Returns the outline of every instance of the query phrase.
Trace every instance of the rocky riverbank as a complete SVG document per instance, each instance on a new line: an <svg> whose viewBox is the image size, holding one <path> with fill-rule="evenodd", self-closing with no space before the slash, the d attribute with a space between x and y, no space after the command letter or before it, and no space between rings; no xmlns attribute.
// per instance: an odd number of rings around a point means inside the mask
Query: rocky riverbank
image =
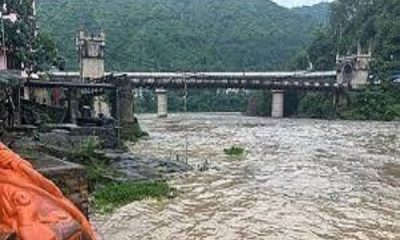
<svg viewBox="0 0 400 240"><path fill-rule="evenodd" d="M55 129L47 128L48 132L43 132L34 127L26 127L17 131L9 133L2 140L24 158L31 162L35 168L42 172L57 184L61 189L73 202L77 204L84 213L88 215L90 205L94 211L112 210L120 205L148 197L170 197L176 195L174 191L165 181L172 175L193 170L191 166L183 162L172 159L138 156L128 148L124 146L117 148L105 148L101 142L108 142L106 146L113 142L113 135L106 138L101 137L108 134L90 134L89 129L81 129L74 126L65 125L62 129ZM89 195L94 200L89 205Z"/></svg>

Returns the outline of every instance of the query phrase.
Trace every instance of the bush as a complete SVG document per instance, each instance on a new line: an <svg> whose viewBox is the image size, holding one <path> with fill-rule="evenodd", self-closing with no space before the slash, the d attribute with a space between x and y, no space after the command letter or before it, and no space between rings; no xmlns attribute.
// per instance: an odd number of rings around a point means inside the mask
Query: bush
<svg viewBox="0 0 400 240"><path fill-rule="evenodd" d="M300 117L315 118L320 118L331 119L336 117L336 111L333 102L333 95L328 93L306 93L304 97L300 101L299 106L298 113Z"/></svg>
<svg viewBox="0 0 400 240"><path fill-rule="evenodd" d="M115 178L121 175L115 170L110 167L110 159L105 156L106 155L99 150L99 143L93 138L89 138L83 142L67 153L67 161L77 163L85 166L89 184L90 189L95 189L96 185L109 183Z"/></svg>
<svg viewBox="0 0 400 240"><path fill-rule="evenodd" d="M397 107L400 103L400 99L398 96L398 90L394 89L386 89L382 87L370 87L364 91L360 92L351 93L351 103L343 112L343 118L351 120L369 120L390 121L394 120L400 116L400 109Z"/></svg>
<svg viewBox="0 0 400 240"><path fill-rule="evenodd" d="M89 186L92 191L94 191L93 197L93 201L95 209L101 211L108 212L131 202L142 200L146 198L160 198L173 196L174 190L170 188L168 184L164 182L140 182L124 181L120 179L124 175L110 166L110 159L106 157L104 153L99 150L99 143L94 139L92 138L85 141L68 153L67 160L73 162L84 165L88 176Z"/></svg>
<svg viewBox="0 0 400 240"><path fill-rule="evenodd" d="M234 146L229 147L231 148L225 149L224 148L224 152L226 155L235 156L240 156L244 154L244 149L240 147Z"/></svg>
<svg viewBox="0 0 400 240"><path fill-rule="evenodd" d="M94 203L97 209L99 209L108 212L134 201L138 201L149 198L154 198L159 199L173 196L175 191L174 189L170 188L168 184L164 182L149 182L127 182L111 183L106 185L102 188L98 190L94 193Z"/></svg>

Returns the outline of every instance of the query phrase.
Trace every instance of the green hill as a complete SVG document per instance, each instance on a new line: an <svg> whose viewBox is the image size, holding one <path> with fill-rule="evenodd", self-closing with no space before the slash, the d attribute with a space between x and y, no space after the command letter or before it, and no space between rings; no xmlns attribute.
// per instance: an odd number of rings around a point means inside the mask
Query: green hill
<svg viewBox="0 0 400 240"><path fill-rule="evenodd" d="M310 6L297 7L292 9L294 11L298 14L311 19L317 20L317 22L327 24L329 20L330 10L331 3L323 2Z"/></svg>
<svg viewBox="0 0 400 240"><path fill-rule="evenodd" d="M50 34L55 40L60 52L66 59L68 68L77 68L77 62L75 46L75 37L78 29L82 26L93 31L104 30L107 35L106 66L107 70L140 71L198 71L213 70L217 71L228 70L236 71L249 70L267 70L280 68L295 54L311 42L313 29L326 19L320 14L316 14L313 8L296 8L291 10L277 5L269 0L122 0L67 0L38 0L38 12L39 24L42 30Z"/></svg>

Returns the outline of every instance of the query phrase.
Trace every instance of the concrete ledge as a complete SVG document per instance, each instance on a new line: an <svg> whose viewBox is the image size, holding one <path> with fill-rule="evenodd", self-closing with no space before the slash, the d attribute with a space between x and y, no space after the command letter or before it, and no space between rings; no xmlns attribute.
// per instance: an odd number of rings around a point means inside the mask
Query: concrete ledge
<svg viewBox="0 0 400 240"><path fill-rule="evenodd" d="M41 153L37 153L34 157L25 157L34 167L37 171L46 177L57 185L68 199L70 199L88 218L89 208L89 187L85 169L83 166L76 164L64 161Z"/></svg>

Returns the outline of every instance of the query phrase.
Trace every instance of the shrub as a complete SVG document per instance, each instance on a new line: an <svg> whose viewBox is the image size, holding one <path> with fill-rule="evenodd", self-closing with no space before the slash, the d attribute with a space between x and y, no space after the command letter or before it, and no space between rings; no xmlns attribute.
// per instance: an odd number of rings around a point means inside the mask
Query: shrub
<svg viewBox="0 0 400 240"><path fill-rule="evenodd" d="M239 156L244 154L244 148L239 147L235 146L232 146L229 148L224 149L224 153L227 155L234 156Z"/></svg>
<svg viewBox="0 0 400 240"><path fill-rule="evenodd" d="M164 182L151 182L147 181L143 182L135 182L130 181L126 182L111 183L106 185L95 192L93 196L94 198L94 203L97 209L108 212L134 201L138 201L149 198L153 198L160 199L166 197L171 197L175 191L174 189L170 188L168 184Z"/></svg>

